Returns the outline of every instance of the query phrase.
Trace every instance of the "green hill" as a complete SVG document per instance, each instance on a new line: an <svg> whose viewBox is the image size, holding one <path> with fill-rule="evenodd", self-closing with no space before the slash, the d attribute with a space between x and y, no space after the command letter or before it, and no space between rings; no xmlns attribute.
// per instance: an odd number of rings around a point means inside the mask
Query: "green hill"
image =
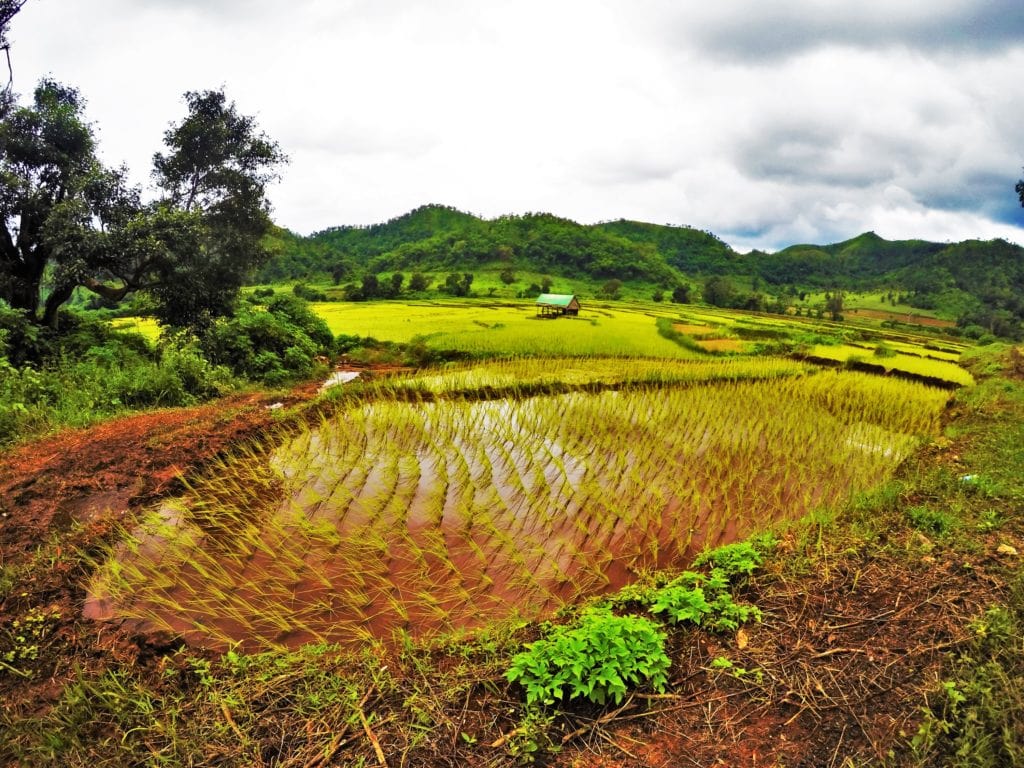
<svg viewBox="0 0 1024 768"><path fill-rule="evenodd" d="M386 272L471 272L504 268L562 277L583 276L603 280L639 281L669 288L683 282L725 275L745 285L762 286L769 295L805 290L894 291L915 307L941 310L960 319L962 325L973 325L999 335L1021 336L1024 313L1024 248L999 240L947 244L916 240L887 241L871 231L834 244L795 244L772 254L756 251L741 255L714 234L687 227L668 226L625 220L586 225L542 212L486 220L447 206L427 205L378 225L333 227L303 238L280 228L267 241L273 257L257 277L258 281L311 280L357 281L364 275ZM737 301L750 299L738 291Z"/></svg>
<svg viewBox="0 0 1024 768"><path fill-rule="evenodd" d="M334 227L302 239L281 229L273 235L269 245L275 256L258 277L264 281L314 278L318 275L336 275L345 279L368 272L409 271L472 271L486 265L506 263L513 268L560 275L581 273L594 278L637 279L671 285L679 280L679 273L661 255L654 244L626 237L599 226L587 226L545 213L505 216L488 221L445 206L426 205L385 223L366 227Z"/></svg>
<svg viewBox="0 0 1024 768"><path fill-rule="evenodd" d="M593 228L636 242L653 245L669 265L688 275L719 274L732 274L744 271L742 267L743 257L715 235L688 227L658 225L621 219L616 221L599 224Z"/></svg>
<svg viewBox="0 0 1024 768"><path fill-rule="evenodd" d="M847 290L896 290L912 305L924 309L940 309L959 318L961 325L976 325L998 335L1019 337L1024 316L1024 248L999 239L988 241L970 240L950 245L919 240L888 241L870 232L847 241L829 245L794 245L773 254L750 253L750 268L768 284Z"/></svg>

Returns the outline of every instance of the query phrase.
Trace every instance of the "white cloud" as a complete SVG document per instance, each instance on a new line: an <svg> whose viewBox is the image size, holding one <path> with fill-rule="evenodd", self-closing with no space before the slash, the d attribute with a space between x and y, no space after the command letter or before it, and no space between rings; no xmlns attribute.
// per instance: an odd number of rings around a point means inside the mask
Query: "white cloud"
<svg viewBox="0 0 1024 768"><path fill-rule="evenodd" d="M623 217L709 229L739 247L776 248L795 241L842 239L871 228L886 236L944 239L956 234L1024 240L1024 216L1012 190L1024 158L1018 137L1024 105L1016 80L1024 67L1024 19L1016 0L938 0L926 6L908 0L727 2L692 9L664 1L439 0L435 3L297 0L284 9L275 1L96 0L87 4L29 0L12 27L16 88L24 92L45 72L82 89L109 162L127 161L139 181L147 180L150 159L169 123L183 116L182 92L221 86L292 158L272 194L277 222L303 233L339 224L380 222L426 202L446 203L484 215L544 210L585 221Z"/></svg>

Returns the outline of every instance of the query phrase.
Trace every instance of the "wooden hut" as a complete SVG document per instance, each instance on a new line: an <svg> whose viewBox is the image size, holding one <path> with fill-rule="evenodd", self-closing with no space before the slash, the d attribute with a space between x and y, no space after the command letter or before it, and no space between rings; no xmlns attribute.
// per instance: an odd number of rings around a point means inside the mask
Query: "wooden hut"
<svg viewBox="0 0 1024 768"><path fill-rule="evenodd" d="M541 317L556 317L564 315L575 316L579 314L580 305L576 296L567 294L548 294L540 294L536 301L537 315Z"/></svg>

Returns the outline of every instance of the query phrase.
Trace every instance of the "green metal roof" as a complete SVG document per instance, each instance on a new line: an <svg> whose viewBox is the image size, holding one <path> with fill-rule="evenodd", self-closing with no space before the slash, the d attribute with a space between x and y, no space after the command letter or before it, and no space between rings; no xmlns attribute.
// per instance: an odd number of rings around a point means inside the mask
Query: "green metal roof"
<svg viewBox="0 0 1024 768"><path fill-rule="evenodd" d="M539 304L564 307L568 307L575 297L574 295L552 294L542 294L537 298L536 303Z"/></svg>

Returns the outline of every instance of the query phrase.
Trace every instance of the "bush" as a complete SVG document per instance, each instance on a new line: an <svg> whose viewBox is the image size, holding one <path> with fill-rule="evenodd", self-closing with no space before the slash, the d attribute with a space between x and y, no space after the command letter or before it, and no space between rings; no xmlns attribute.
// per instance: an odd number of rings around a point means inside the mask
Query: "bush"
<svg viewBox="0 0 1024 768"><path fill-rule="evenodd" d="M16 368L0 357L0 445L62 426L84 426L105 417L134 408L183 406L220 394L230 389L233 381L229 370L211 365L192 347L167 346L160 350L152 350L141 336L119 333L82 352L78 350L88 334L80 333L51 343L61 351L41 366L26 365Z"/></svg>
<svg viewBox="0 0 1024 768"><path fill-rule="evenodd" d="M515 656L505 677L511 682L518 682L525 688L527 704L551 705L564 699L584 698L601 706L610 700L620 704L628 686L650 683L656 691L663 692L667 681L666 673L670 663L664 649L666 635L649 619L636 616L615 616L607 606L586 610L575 625L557 626L544 638L528 645L527 650Z"/></svg>
<svg viewBox="0 0 1024 768"><path fill-rule="evenodd" d="M422 273L420 272L414 272L411 277L408 288L413 292L421 292L427 290L430 284L430 278Z"/></svg>
<svg viewBox="0 0 1024 768"><path fill-rule="evenodd" d="M874 351L874 356L880 358L888 358L895 357L897 353L893 348L884 342L879 342Z"/></svg>
<svg viewBox="0 0 1024 768"><path fill-rule="evenodd" d="M293 294L298 298L307 301L326 301L327 297L325 293L317 289L311 287L304 283L300 282L293 285Z"/></svg>
<svg viewBox="0 0 1024 768"><path fill-rule="evenodd" d="M730 579L739 575L748 576L754 572L764 561L763 549L770 549L773 545L773 541L766 538L764 540L736 542L707 551L698 556L693 563L694 567L699 567L708 564L721 571L724 576Z"/></svg>
<svg viewBox="0 0 1024 768"><path fill-rule="evenodd" d="M204 355L215 364L227 366L236 374L274 387L292 380L311 376L316 368L315 357L331 354L334 340L325 322L310 311L305 302L293 296L279 295L269 300L265 310L243 306L233 318L220 320L204 333L199 342Z"/></svg>

